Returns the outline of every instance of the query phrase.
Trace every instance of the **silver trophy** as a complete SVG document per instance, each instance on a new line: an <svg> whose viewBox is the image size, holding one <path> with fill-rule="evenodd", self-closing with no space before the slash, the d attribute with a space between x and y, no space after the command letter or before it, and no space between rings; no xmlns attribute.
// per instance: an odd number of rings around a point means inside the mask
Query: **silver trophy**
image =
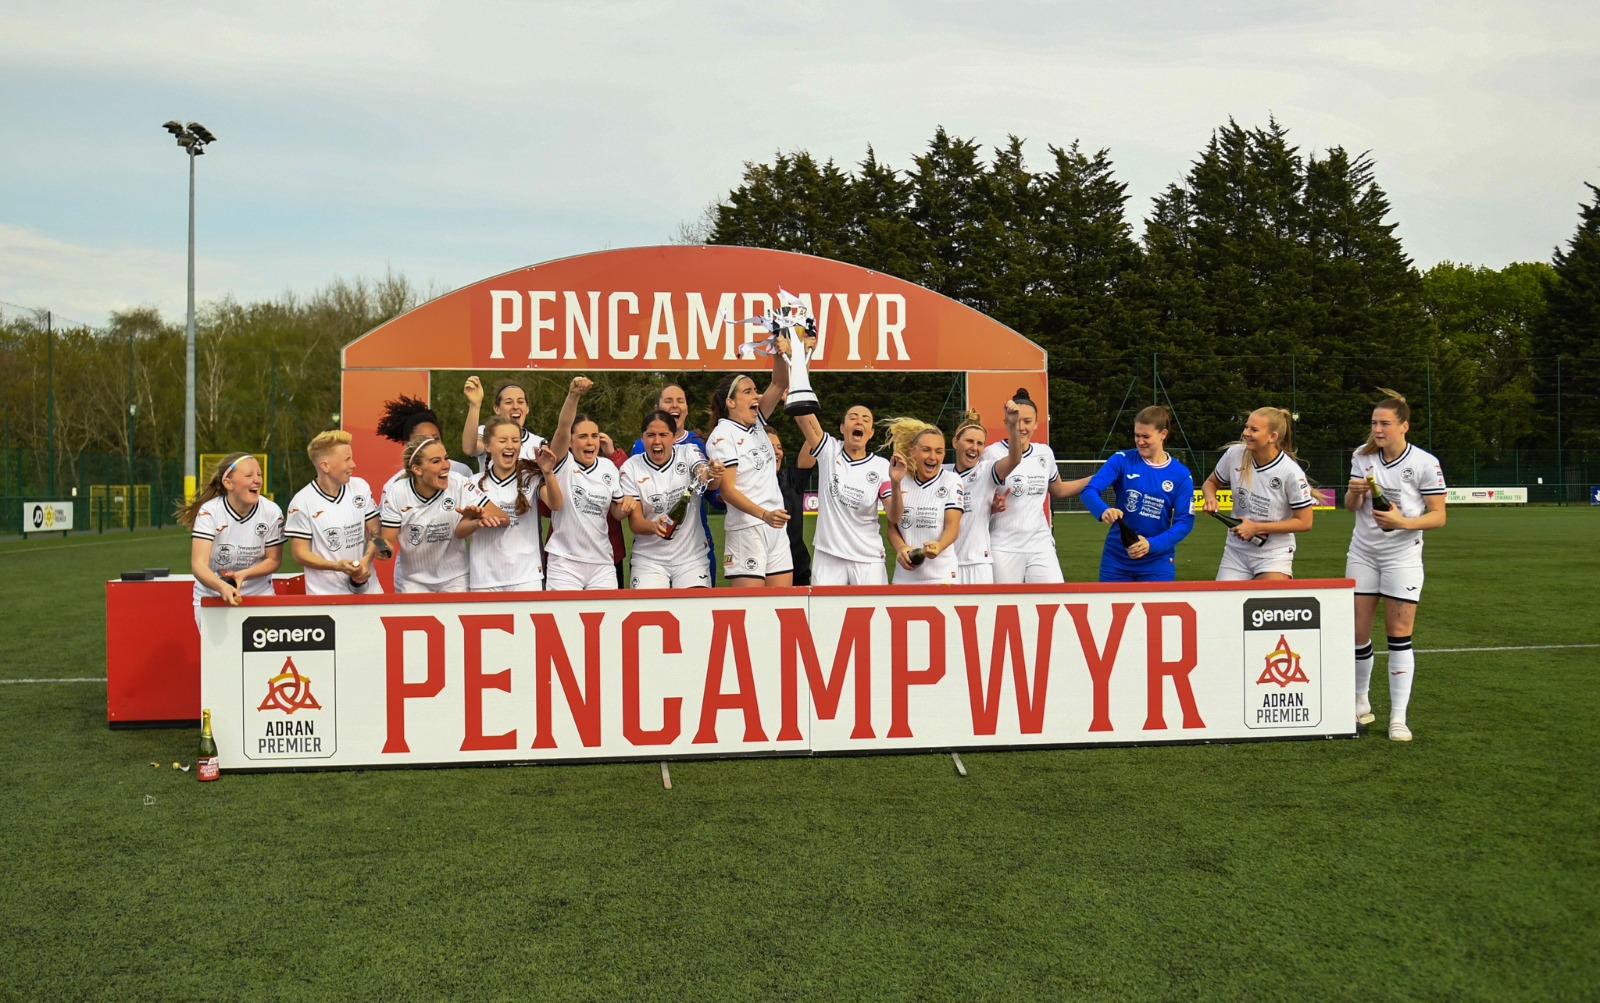
<svg viewBox="0 0 1600 1003"><path fill-rule="evenodd" d="M814 319L806 318L802 326L797 326L790 331L789 352L786 357L790 372L789 388L784 406L785 413L790 416L815 415L821 411L817 395L810 382L809 363L812 351L807 345L807 339L814 339L816 330Z"/></svg>
<svg viewBox="0 0 1600 1003"><path fill-rule="evenodd" d="M810 383L809 366L812 350L807 347L807 340L814 341L818 335L816 321L803 301L784 290L779 289L779 308L763 315L735 322L742 325L757 326L769 332L769 338L739 346L742 352L779 355L778 340L780 336L789 338L789 351L783 355L791 373L785 404L785 412L790 416L813 415L821 413L817 395Z"/></svg>

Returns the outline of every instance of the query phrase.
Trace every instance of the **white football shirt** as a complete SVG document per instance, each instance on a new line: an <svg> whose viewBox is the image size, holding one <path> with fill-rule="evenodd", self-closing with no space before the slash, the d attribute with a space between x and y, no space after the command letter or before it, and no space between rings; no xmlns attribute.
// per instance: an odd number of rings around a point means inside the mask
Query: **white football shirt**
<svg viewBox="0 0 1600 1003"><path fill-rule="evenodd" d="M961 477L948 468L941 468L935 476L925 482L908 473L901 485L903 512L898 528L902 539L911 548L939 539L943 532L946 513L951 510L964 511L965 491ZM954 583L959 563L956 547L952 546L910 571L895 565L895 581L943 582Z"/></svg>
<svg viewBox="0 0 1600 1003"><path fill-rule="evenodd" d="M1386 498L1406 517L1417 517L1426 511L1425 497L1443 495L1447 493L1440 463L1432 454L1408 443L1407 448L1393 461L1384 461L1381 451L1365 454L1358 450L1352 457L1351 477L1364 478L1371 474ZM1379 558L1396 556L1414 549L1420 557L1424 530L1398 530L1383 532L1374 520L1370 494L1357 511L1351 549Z"/></svg>
<svg viewBox="0 0 1600 1003"><path fill-rule="evenodd" d="M563 506L551 514L551 534L546 545L547 553L580 563L611 566L614 562L609 533L608 516L611 503L624 497L619 469L609 459L598 455L592 465L585 469L571 452L557 463L554 471L564 495Z"/></svg>
<svg viewBox="0 0 1600 1003"><path fill-rule="evenodd" d="M994 498L998 490L993 480L994 460L980 456L980 460L965 472L956 472L952 463L945 467L962 480L963 488L964 512L954 550L959 566L992 565L989 523L991 518Z"/></svg>
<svg viewBox="0 0 1600 1003"><path fill-rule="evenodd" d="M473 590L539 583L543 580L538 492L542 479L536 475L529 480L525 494L519 487L518 473L514 470L505 480L498 480L492 472L475 478L474 482L485 495L505 512L509 521L502 526L481 528L472 535L469 546L469 581ZM524 494L529 510L519 515L516 510L518 494Z"/></svg>
<svg viewBox="0 0 1600 1003"><path fill-rule="evenodd" d="M727 418L721 419L713 429L707 444L707 454L710 460L721 462L733 471L734 488L763 509L784 509L783 500L777 477L778 467L765 424L758 412L754 425L744 426ZM729 531L763 525L758 517L729 505L724 528ZM801 513L788 513L793 518L799 518Z"/></svg>
<svg viewBox="0 0 1600 1003"><path fill-rule="evenodd" d="M468 574L466 541L455 537L454 532L460 520L459 508L463 506L481 506L488 500L472 480L452 470L446 487L426 497L420 495L410 475L398 477L385 485L381 509L382 526L400 528L394 578L397 593L432 591Z"/></svg>
<svg viewBox="0 0 1600 1003"><path fill-rule="evenodd" d="M889 478L889 459L870 452L857 461L846 455L843 442L831 434L825 434L812 453L816 460L818 491L818 510L814 539L814 550L846 561L864 563L883 562L885 554L879 519L880 501L888 496L892 488Z"/></svg>
<svg viewBox="0 0 1600 1003"><path fill-rule="evenodd" d="M697 446L684 441L674 446L661 468L650 461L648 452L631 455L621 468L622 494L639 500L643 517L652 522L667 514L681 497L684 491L697 483L695 471L707 462ZM689 507L670 538L664 539L654 534L634 534L631 560L670 567L703 563L707 545L705 534L698 518L699 498L696 493L690 497Z"/></svg>
<svg viewBox="0 0 1600 1003"><path fill-rule="evenodd" d="M1035 442L1030 444L1020 460L1002 483L994 467L990 468L990 486L997 489L1003 486L1007 494L1005 510L991 513L990 524L991 548L996 551L1023 553L1046 551L1055 554L1055 543L1052 529L1049 489L1059 478L1055 457L1050 446ZM984 460L1007 457L1009 447L1002 442L986 447ZM990 455L999 446L998 458Z"/></svg>
<svg viewBox="0 0 1600 1003"><path fill-rule="evenodd" d="M313 555L329 561L359 561L366 551L369 534L366 521L379 519L379 511L367 481L353 476L334 496L325 495L314 480L294 495L285 518L285 537L307 540ZM304 573L306 594L347 594L351 591L349 577L341 572L307 568ZM376 576L372 576L361 590L363 595L382 593L382 587Z"/></svg>
<svg viewBox="0 0 1600 1003"><path fill-rule="evenodd" d="M1212 475L1220 485L1232 491L1232 515L1260 522L1274 522L1288 519L1291 512L1313 506L1315 501L1303 470L1287 453L1280 452L1274 460L1263 466L1255 466L1242 443L1235 443L1224 452ZM1267 535L1266 542L1259 547L1242 540L1228 532L1225 545L1247 555L1294 548L1294 533L1275 533ZM1252 465L1247 475L1243 465L1248 462Z"/></svg>
<svg viewBox="0 0 1600 1003"><path fill-rule="evenodd" d="M204 503L197 512L191 538L212 541L209 569L218 576L246 569L260 562L268 548L283 545L284 521L281 509L272 501L263 497L245 514L234 512L223 494ZM271 576L247 578L240 590L243 596L273 595ZM220 594L208 588L196 579L193 590L194 603L205 597L219 598Z"/></svg>

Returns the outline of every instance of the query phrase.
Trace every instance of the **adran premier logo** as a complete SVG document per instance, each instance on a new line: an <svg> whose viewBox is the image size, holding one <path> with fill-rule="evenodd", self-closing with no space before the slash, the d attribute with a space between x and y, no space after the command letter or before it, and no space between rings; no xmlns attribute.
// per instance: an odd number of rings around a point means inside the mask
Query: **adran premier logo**
<svg viewBox="0 0 1600 1003"><path fill-rule="evenodd" d="M1286 635L1280 634L1277 646L1266 655L1264 668L1257 680L1257 684L1275 684L1284 689L1292 683L1309 683L1309 679L1301 665L1301 656L1290 648Z"/></svg>
<svg viewBox="0 0 1600 1003"><path fill-rule="evenodd" d="M298 710L320 710L321 706L311 691L311 678L301 675L292 658L286 658L282 672L268 680L267 694L257 709L262 711L279 710L291 716Z"/></svg>

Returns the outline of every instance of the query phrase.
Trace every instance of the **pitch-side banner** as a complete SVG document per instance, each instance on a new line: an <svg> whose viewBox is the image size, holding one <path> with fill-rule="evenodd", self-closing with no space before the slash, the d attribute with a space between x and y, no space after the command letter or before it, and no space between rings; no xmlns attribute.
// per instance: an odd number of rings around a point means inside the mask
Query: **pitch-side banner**
<svg viewBox="0 0 1600 1003"><path fill-rule="evenodd" d="M1283 583L1203 583L1134 587L1087 585L932 589L651 592L434 597L264 598L242 607L207 605L202 612L202 703L211 709L222 766L235 770L867 752L898 750L1159 743L1353 735L1354 719L1351 582L1328 580Z"/></svg>

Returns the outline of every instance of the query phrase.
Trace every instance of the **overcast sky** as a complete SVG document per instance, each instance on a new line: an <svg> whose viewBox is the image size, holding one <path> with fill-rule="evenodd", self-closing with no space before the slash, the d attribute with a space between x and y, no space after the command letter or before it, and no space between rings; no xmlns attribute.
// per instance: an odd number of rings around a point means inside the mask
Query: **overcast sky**
<svg viewBox="0 0 1600 1003"><path fill-rule="evenodd" d="M707 3L703 2L289 2L257 5L8 1L0 30L0 299L98 325L114 310L151 304L173 319L183 316L187 168L161 122L201 121L219 140L198 166L198 298L260 299L394 270L439 293L523 265L597 249L663 243L739 181L743 163L802 148L850 167L873 145L880 159L903 169L939 127L992 147L1016 133L1041 167L1049 144L1105 148L1129 192L1128 217L1139 234L1153 196L1182 177L1214 128L1232 118L1250 128L1275 116L1302 150L1371 151L1407 252L1424 269L1443 259L1490 266L1547 258L1572 235L1587 182L1600 183L1600 17L1576 0L1451 4L1370 2L1266 4L1016 2Z"/></svg>

